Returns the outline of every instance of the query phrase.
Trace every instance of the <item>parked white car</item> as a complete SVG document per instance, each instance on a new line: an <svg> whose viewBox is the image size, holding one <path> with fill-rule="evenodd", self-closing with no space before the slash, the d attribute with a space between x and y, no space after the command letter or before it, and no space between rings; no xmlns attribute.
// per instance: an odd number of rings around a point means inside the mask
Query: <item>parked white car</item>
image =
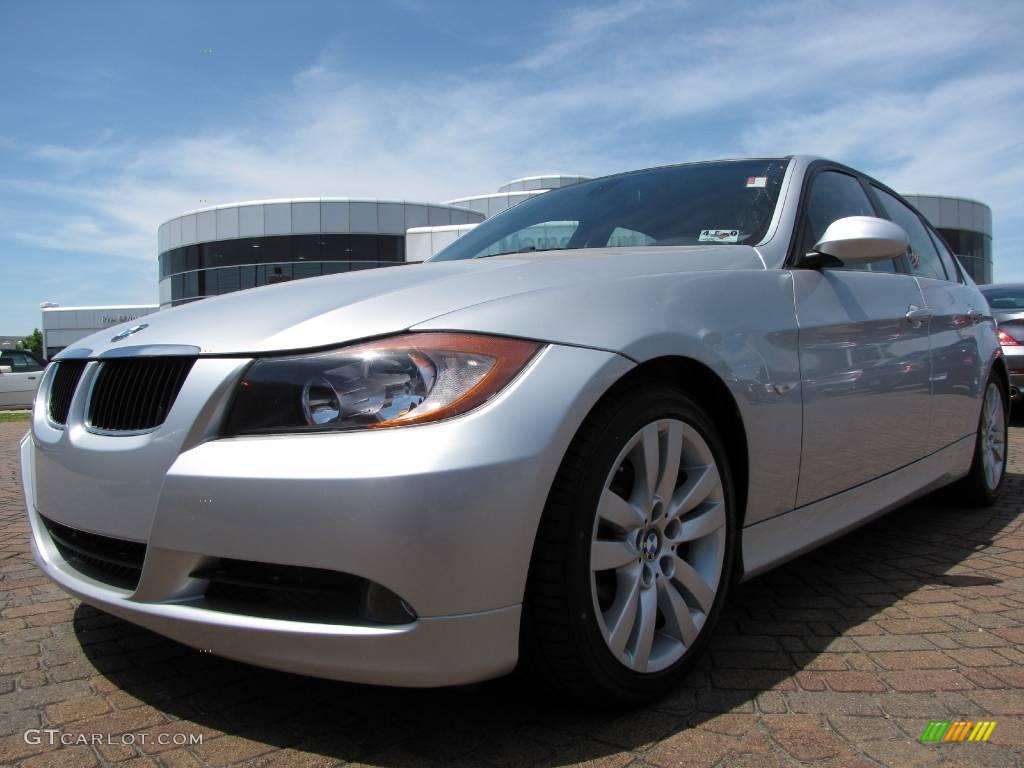
<svg viewBox="0 0 1024 768"><path fill-rule="evenodd" d="M0 408L31 408L45 363L30 352L19 350L5 350L0 353Z"/></svg>

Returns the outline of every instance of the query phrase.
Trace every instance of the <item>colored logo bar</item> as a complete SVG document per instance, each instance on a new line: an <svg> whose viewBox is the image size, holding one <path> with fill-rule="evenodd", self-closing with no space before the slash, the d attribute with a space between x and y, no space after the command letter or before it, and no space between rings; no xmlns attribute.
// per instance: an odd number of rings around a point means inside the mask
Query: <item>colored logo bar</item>
<svg viewBox="0 0 1024 768"><path fill-rule="evenodd" d="M938 742L987 741L996 726L996 721L931 721L920 737L920 742Z"/></svg>

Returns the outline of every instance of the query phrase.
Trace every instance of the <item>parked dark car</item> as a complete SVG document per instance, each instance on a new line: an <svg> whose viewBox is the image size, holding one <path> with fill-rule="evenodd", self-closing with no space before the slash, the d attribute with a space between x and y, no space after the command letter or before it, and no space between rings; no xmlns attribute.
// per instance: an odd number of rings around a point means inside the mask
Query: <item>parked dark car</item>
<svg viewBox="0 0 1024 768"><path fill-rule="evenodd" d="M1021 399L1024 388L1024 283L1008 283L981 286L980 290L987 300L998 325L998 335L1010 377L1011 395L1016 402Z"/></svg>

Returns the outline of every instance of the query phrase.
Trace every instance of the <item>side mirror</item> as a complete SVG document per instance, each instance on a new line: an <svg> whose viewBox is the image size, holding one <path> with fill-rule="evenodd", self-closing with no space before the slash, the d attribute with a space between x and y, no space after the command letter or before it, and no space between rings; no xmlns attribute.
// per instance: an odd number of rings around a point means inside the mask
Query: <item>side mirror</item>
<svg viewBox="0 0 1024 768"><path fill-rule="evenodd" d="M5 366L0 366L0 375L4 374L8 374L12 373L12 366L11 366L3 365Z"/></svg>
<svg viewBox="0 0 1024 768"><path fill-rule="evenodd" d="M864 264L896 258L907 250L909 242L906 232L899 225L887 220L868 216L854 216L838 219L832 223L810 253L798 258L797 267L815 269L831 266L840 266Z"/></svg>

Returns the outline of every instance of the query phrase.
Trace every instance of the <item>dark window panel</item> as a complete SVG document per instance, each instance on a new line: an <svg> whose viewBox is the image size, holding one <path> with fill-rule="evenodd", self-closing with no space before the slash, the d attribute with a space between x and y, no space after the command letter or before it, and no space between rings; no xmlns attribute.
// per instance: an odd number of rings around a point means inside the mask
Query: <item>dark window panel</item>
<svg viewBox="0 0 1024 768"><path fill-rule="evenodd" d="M199 272L193 271L185 274L184 279L184 297L191 298L199 296L198 289Z"/></svg>
<svg viewBox="0 0 1024 768"><path fill-rule="evenodd" d="M350 236L352 245L352 260L357 261L377 261L378 257L378 236L374 235L355 234Z"/></svg>
<svg viewBox="0 0 1024 768"><path fill-rule="evenodd" d="M218 270L219 274L219 293L223 294L237 291L241 289L239 274L239 269L235 266Z"/></svg>
<svg viewBox="0 0 1024 768"><path fill-rule="evenodd" d="M291 257L290 240L288 236L264 238L260 261L266 263L281 263L290 261Z"/></svg>
<svg viewBox="0 0 1024 768"><path fill-rule="evenodd" d="M293 278L300 279L319 276L322 274L321 269L321 263L317 261L315 262L297 262L292 264Z"/></svg>
<svg viewBox="0 0 1024 768"><path fill-rule="evenodd" d="M179 248L171 252L171 273L174 274L184 271L185 257L185 249Z"/></svg>
<svg viewBox="0 0 1024 768"><path fill-rule="evenodd" d="M256 284L256 266L243 266L239 268L239 277L241 289L253 288Z"/></svg>
<svg viewBox="0 0 1024 768"><path fill-rule="evenodd" d="M320 258L320 235L295 235L287 238L289 241L291 251L290 256L290 260L294 262L311 261L318 261Z"/></svg>
<svg viewBox="0 0 1024 768"><path fill-rule="evenodd" d="M394 262L404 261L405 257L404 252L404 237L383 235L379 237L378 244L378 257L381 261Z"/></svg>
<svg viewBox="0 0 1024 768"><path fill-rule="evenodd" d="M267 266L267 284L274 284L288 281L292 279L292 265L286 264L273 264Z"/></svg>
<svg viewBox="0 0 1024 768"><path fill-rule="evenodd" d="M202 295L211 296L219 294L219 270L215 269L211 269L206 271L205 272L205 289Z"/></svg>
<svg viewBox="0 0 1024 768"><path fill-rule="evenodd" d="M205 266L214 268L236 264L238 260L239 248L239 242L236 240L226 240L212 244L213 246L207 254L209 261Z"/></svg>
<svg viewBox="0 0 1024 768"><path fill-rule="evenodd" d="M197 244L185 247L185 270L194 270L200 268L199 259L199 245Z"/></svg>
<svg viewBox="0 0 1024 768"><path fill-rule="evenodd" d="M199 260L200 268L209 268L214 263L216 258L215 256L217 249L217 243L204 243L199 245Z"/></svg>
<svg viewBox="0 0 1024 768"><path fill-rule="evenodd" d="M351 236L347 234L322 235L321 238L324 245L322 247L322 258L329 261L347 261L352 258L351 251Z"/></svg>

